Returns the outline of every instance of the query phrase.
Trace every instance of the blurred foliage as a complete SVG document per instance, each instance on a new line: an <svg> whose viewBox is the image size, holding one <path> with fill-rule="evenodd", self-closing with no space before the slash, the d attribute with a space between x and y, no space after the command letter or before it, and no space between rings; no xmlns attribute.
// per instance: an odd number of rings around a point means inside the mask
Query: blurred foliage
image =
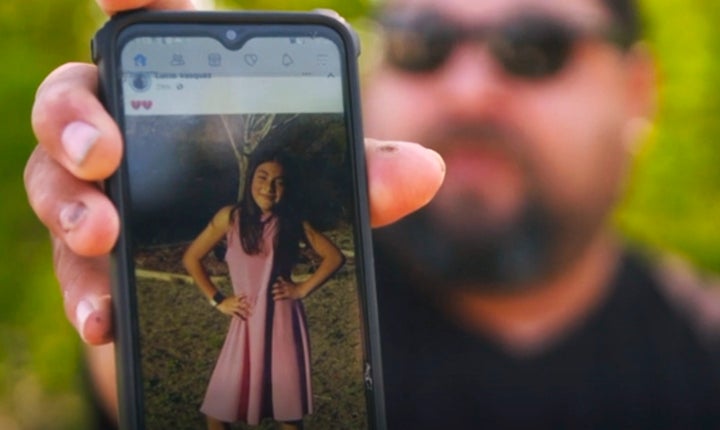
<svg viewBox="0 0 720 430"><path fill-rule="evenodd" d="M374 2L371 0L350 0L346 1L336 0L303 0L299 1L295 0L217 0L214 2L217 9L236 9L285 10L306 11L316 9L329 9L339 12L345 19L352 20L367 14Z"/></svg>
<svg viewBox="0 0 720 430"><path fill-rule="evenodd" d="M28 207L22 185L22 170L35 142L30 127L29 116L35 91L44 76L64 61L87 58L87 31L97 22L92 16L97 14L88 2L26 0L0 3L0 52L4 60L0 73L0 106L2 153L0 157L0 194L3 200L0 212L0 313L0 428L81 428L84 421L81 376L80 349L75 335L64 319L62 301L52 271L48 235L40 226Z"/></svg>
<svg viewBox="0 0 720 430"><path fill-rule="evenodd" d="M30 127L29 117L34 93L41 80L54 68L69 60L88 61L88 39L103 18L90 0L11 0L0 3L0 52L4 61L0 73L0 105L2 152L0 159L0 191L3 201L0 207L0 325L0 429L83 428L87 426L87 406L78 339L64 317L61 297L52 273L48 236L28 207L22 185L22 169L35 143ZM645 0L644 4L650 48L657 56L661 67L659 105L656 123L644 146L640 150L627 197L616 217L619 226L633 241L683 255L705 268L720 272L720 148L713 140L720 135L720 29L720 11L715 0ZM351 20L360 18L372 8L371 0L339 1L246 0L217 2L219 6L231 8L291 9L332 8Z"/></svg>
<svg viewBox="0 0 720 430"><path fill-rule="evenodd" d="M650 48L656 55L659 66L659 105L654 128L638 155L636 167L625 202L617 217L619 224L631 239L649 246L673 252L692 260L698 265L716 272L720 271L720 171L717 167L720 162L720 147L714 141L720 134L720 42L720 31L715 23L720 17L720 9L714 1L700 0L666 0L662 2L647 1L643 3L647 23L646 27Z"/></svg>

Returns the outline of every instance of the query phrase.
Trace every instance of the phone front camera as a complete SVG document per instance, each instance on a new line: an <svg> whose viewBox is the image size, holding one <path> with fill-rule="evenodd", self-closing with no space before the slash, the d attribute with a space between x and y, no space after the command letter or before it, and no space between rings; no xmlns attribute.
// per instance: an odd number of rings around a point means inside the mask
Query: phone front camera
<svg viewBox="0 0 720 430"><path fill-rule="evenodd" d="M237 32L234 30L231 29L226 31L226 35L225 35L228 40L232 41L236 40L237 36Z"/></svg>

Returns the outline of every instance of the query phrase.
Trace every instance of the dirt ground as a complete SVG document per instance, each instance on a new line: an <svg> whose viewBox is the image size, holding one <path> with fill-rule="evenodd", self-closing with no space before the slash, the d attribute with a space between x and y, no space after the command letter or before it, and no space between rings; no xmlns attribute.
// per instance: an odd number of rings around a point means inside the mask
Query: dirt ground
<svg viewBox="0 0 720 430"><path fill-rule="evenodd" d="M140 250L136 255L136 270L175 274L167 280L140 275L137 280L147 424L148 429L205 429L205 418L199 411L209 378L227 330L229 318L211 307L193 284L188 282L181 264L181 257L187 244ZM310 334L314 412L304 419L305 429L362 429L366 427L365 398L362 379L362 351L358 297L355 280L355 266L349 232L336 232L328 235L349 257L343 267L324 285L304 300ZM224 263L210 255L205 262L211 275L223 277L217 286L229 295L231 288ZM275 429L273 422L267 419L260 426L234 425L235 429ZM296 273L301 274L312 269L312 258L308 255L305 263L298 266Z"/></svg>

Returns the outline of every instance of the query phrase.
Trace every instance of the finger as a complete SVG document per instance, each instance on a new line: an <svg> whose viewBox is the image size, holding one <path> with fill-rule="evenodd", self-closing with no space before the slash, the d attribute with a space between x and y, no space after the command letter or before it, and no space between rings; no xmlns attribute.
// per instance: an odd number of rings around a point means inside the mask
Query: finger
<svg viewBox="0 0 720 430"><path fill-rule="evenodd" d="M442 183L445 172L445 164L439 154L416 143L395 141L380 141L372 139L365 139L368 172L371 221L372 227L379 227L394 222L427 204L433 197Z"/></svg>
<svg viewBox="0 0 720 430"><path fill-rule="evenodd" d="M249 305L244 301L237 303L236 309L246 312L248 311L249 307Z"/></svg>
<svg viewBox="0 0 720 430"><path fill-rule="evenodd" d="M118 404L114 345L109 344L102 346L94 346L85 348L88 368L91 374L94 388L93 393L98 395L102 401L98 404L105 406L104 410L110 414L110 418L117 422L118 418Z"/></svg>
<svg viewBox="0 0 720 430"><path fill-rule="evenodd" d="M110 251L117 238L119 230L119 220L117 212L111 202L97 187L74 177L50 157L42 147L37 147L30 157L24 173L25 185L31 207L53 235L63 241L74 252L84 256L94 256L106 254Z"/></svg>
<svg viewBox="0 0 720 430"><path fill-rule="evenodd" d="M187 10L194 9L194 3L190 0L97 0L97 2L106 14L111 15L122 11L141 8L156 9L183 9Z"/></svg>
<svg viewBox="0 0 720 430"><path fill-rule="evenodd" d="M55 271L63 293L64 307L68 319L86 343L95 345L110 342L113 338L112 315L110 293L109 268L109 260L107 256L87 258L79 256L73 252L60 240L53 238L53 251Z"/></svg>
<svg viewBox="0 0 720 430"><path fill-rule="evenodd" d="M246 320L248 317L248 312L246 311L236 310L238 311L234 311L233 314L234 315L244 320Z"/></svg>
<svg viewBox="0 0 720 430"><path fill-rule="evenodd" d="M243 309L247 308L247 304L245 300L241 298L237 297L233 297L232 300L231 305L235 310Z"/></svg>
<svg viewBox="0 0 720 430"><path fill-rule="evenodd" d="M284 280L280 279L278 279L274 284L273 282L272 288L271 286L273 292L276 291L280 291L286 286L286 282Z"/></svg>
<svg viewBox="0 0 720 430"><path fill-rule="evenodd" d="M98 81L97 69L93 65L77 63L69 63L55 70L44 80L37 92L32 112L32 127L39 142L50 156L77 177L86 180L98 180L105 179L117 169L121 158L122 150L121 136L117 125L106 111L96 96Z"/></svg>

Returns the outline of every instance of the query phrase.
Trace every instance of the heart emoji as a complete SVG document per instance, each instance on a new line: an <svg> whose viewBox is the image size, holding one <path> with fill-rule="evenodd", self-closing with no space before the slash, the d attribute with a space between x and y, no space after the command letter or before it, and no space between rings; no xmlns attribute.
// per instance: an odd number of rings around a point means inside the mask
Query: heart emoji
<svg viewBox="0 0 720 430"><path fill-rule="evenodd" d="M134 110L138 110L141 106L142 102L138 100L132 100L131 102L131 106Z"/></svg>
<svg viewBox="0 0 720 430"><path fill-rule="evenodd" d="M152 107L153 103L151 100L143 100L141 103L142 107L148 110Z"/></svg>

